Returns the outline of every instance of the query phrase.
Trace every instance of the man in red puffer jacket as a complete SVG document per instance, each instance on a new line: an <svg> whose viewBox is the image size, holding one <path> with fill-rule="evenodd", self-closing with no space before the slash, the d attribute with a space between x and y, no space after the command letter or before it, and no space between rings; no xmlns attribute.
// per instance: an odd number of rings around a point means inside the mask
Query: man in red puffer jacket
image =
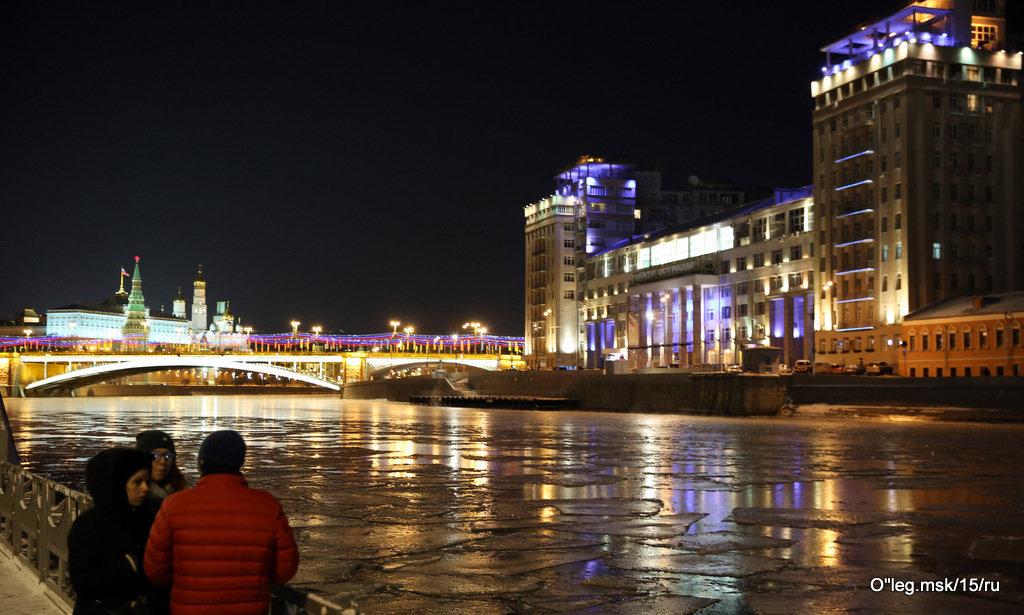
<svg viewBox="0 0 1024 615"><path fill-rule="evenodd" d="M298 567L298 553L292 532L280 503L269 492L249 488L240 471L245 457L246 443L236 431L225 430L211 433L201 445L199 453L200 479L195 487L172 494L164 502L151 529L144 557L145 572L156 586L171 586L171 610L174 615L265 615L269 608L271 584L283 584L294 576Z"/></svg>

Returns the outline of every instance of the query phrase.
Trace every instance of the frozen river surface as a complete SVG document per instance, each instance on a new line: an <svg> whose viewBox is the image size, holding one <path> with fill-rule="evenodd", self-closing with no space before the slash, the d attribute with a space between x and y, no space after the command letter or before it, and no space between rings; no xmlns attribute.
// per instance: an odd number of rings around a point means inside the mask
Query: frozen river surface
<svg viewBox="0 0 1024 615"><path fill-rule="evenodd" d="M109 445L130 445L135 432L154 427L169 431L178 440L179 464L189 472L201 439L212 430L230 428L243 433L250 446L245 472L251 483L280 497L298 536L303 561L294 583L338 600L353 596L367 613L654 613L1021 613L1024 601L1024 426L822 420L705 418L670 415L466 410L320 397L218 397L11 399L6 403L20 452L31 469L82 489L84 460Z"/></svg>

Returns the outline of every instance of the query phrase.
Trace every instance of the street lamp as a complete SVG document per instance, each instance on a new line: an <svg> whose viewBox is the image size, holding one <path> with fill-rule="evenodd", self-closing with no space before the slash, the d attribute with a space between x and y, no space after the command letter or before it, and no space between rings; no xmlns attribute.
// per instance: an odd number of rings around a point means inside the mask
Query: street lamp
<svg viewBox="0 0 1024 615"><path fill-rule="evenodd" d="M394 361L395 345L395 340L397 337L397 328L402 322L395 320L391 320L389 324L393 327L393 332L392 337L389 344L391 353L391 371L393 372Z"/></svg>
<svg viewBox="0 0 1024 615"><path fill-rule="evenodd" d="M406 335L406 345L412 344L411 343L411 334L414 330L414 327L410 326L408 326L403 329Z"/></svg>
<svg viewBox="0 0 1024 615"><path fill-rule="evenodd" d="M474 335L479 339L480 334L482 326L480 322L468 322L463 325L463 329L472 329Z"/></svg>

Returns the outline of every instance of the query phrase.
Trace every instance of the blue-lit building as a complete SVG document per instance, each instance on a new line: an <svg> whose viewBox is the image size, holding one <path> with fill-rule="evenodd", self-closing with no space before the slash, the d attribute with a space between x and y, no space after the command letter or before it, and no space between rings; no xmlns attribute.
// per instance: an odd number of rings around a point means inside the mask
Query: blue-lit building
<svg viewBox="0 0 1024 615"><path fill-rule="evenodd" d="M585 293L589 265L588 257L634 234L636 217L636 183L632 176L632 165L607 161L601 158L582 156L575 164L555 176L556 193L524 208L526 247L526 305L525 320L527 365L538 368L577 366L585 352L582 342L583 325L579 302Z"/></svg>
<svg viewBox="0 0 1024 615"><path fill-rule="evenodd" d="M584 368L602 368L606 360L628 360L629 368L711 365L741 363L744 350L753 347L777 347L780 360L789 363L808 356L812 350L814 291L813 199L810 187L793 190L776 190L774 196L685 224L631 237L589 257L580 303Z"/></svg>

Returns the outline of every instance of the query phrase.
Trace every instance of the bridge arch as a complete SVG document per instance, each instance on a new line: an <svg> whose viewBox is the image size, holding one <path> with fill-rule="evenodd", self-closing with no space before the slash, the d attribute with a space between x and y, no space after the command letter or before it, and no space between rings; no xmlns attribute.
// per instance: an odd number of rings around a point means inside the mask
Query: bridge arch
<svg viewBox="0 0 1024 615"><path fill-rule="evenodd" d="M291 379L340 392L340 385L308 374L301 373L266 363L244 362L221 356L188 356L160 355L135 357L123 361L113 362L72 371L42 379L26 385L26 392L42 392L60 389L71 389L107 380L113 377L144 373L169 369L190 368L207 368L254 372Z"/></svg>

